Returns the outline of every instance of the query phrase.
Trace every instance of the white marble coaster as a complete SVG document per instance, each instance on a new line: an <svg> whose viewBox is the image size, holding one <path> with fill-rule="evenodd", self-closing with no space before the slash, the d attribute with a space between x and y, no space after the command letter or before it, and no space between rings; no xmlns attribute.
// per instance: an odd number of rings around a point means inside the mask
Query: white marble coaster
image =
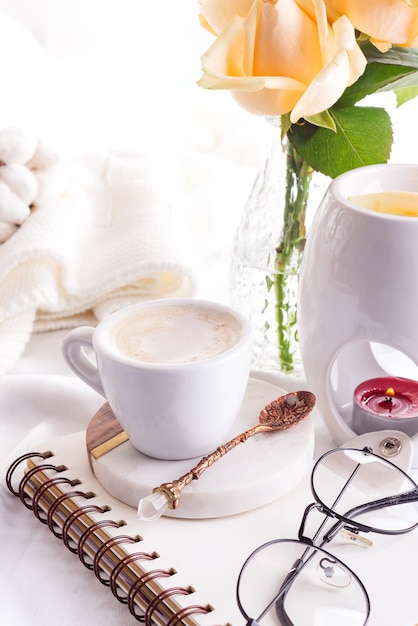
<svg viewBox="0 0 418 626"><path fill-rule="evenodd" d="M166 511L167 516L189 518L207 518L227 516L253 509L273 501L285 494L301 481L311 468L314 444L314 430L312 420L310 416L300 424L282 432L258 434L239 445L207 469L198 480L194 480L182 490L180 508ZM153 488L165 482L171 482L186 473L197 464L200 458L177 461L162 461L144 455L136 450L128 440L98 458L89 457L94 474L106 490L114 497L135 508L141 498L150 494ZM259 414L263 407L286 392L272 383L254 378L250 378L244 402L226 440L230 439L257 423Z"/></svg>

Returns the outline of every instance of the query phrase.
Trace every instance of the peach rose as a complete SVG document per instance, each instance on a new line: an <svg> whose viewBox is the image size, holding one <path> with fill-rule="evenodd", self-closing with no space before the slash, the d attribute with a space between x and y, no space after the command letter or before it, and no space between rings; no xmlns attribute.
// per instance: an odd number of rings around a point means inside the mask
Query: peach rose
<svg viewBox="0 0 418 626"><path fill-rule="evenodd" d="M290 118L292 123L324 111L333 105L343 93L347 86L355 82L365 69L366 60L356 42L354 28L346 17L342 16L332 23L328 21L325 0L253 0L247 14L249 2L234 0L219 2L208 0L202 3L202 15L214 31L220 29L218 37L202 58L202 76L198 84L204 88L230 90L238 103L250 112L261 115L274 116L291 112Z"/></svg>
<svg viewBox="0 0 418 626"><path fill-rule="evenodd" d="M328 22L325 0L233 0L227 1L201 0L201 15L204 21L213 32L219 32L218 37L202 58L202 76L198 85L208 89L229 89L239 104L252 113L260 115L281 115L291 112L290 118L292 123L325 111L337 101L348 85L353 84L364 71L366 60L356 42L354 28L346 16L340 16L332 25Z"/></svg>
<svg viewBox="0 0 418 626"><path fill-rule="evenodd" d="M228 0L220 2L220 0L200 0L200 14L199 14L201 25L214 34L218 35L226 26L231 19L235 16L246 17L250 10L254 0Z"/></svg>
<svg viewBox="0 0 418 626"><path fill-rule="evenodd" d="M341 15L346 15L356 29L369 36L371 41L381 52L385 52L393 45L416 48L418 44L418 12L417 3L412 0L328 0L329 5Z"/></svg>

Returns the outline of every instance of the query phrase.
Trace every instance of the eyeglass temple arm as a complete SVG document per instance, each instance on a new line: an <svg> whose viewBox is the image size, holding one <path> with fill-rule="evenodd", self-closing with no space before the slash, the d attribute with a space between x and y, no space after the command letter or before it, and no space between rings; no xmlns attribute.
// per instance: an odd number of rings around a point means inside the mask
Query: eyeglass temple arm
<svg viewBox="0 0 418 626"><path fill-rule="evenodd" d="M346 512L343 517L351 519L366 513L384 508L401 504L407 504L413 502L418 501L418 492L415 488L411 490L394 496L390 496L373 501L354 507ZM341 528L345 526L346 522L340 520L335 523L323 537L324 543L331 541ZM385 531L384 534L400 534L408 532L412 529L409 528L398 531ZM359 530L366 532L376 531L370 526L361 524ZM354 518L352 523L356 524Z"/></svg>
<svg viewBox="0 0 418 626"><path fill-rule="evenodd" d="M280 621L280 626L295 626L293 622L289 617L285 609L284 604L287 594L300 570L304 568L316 552L314 546L308 545L302 557L296 559L282 583L276 595L275 596L264 609L262 613L255 619L250 617L246 623L246 626L258 626L261 620L273 606ZM305 558L306 553L311 547L315 551Z"/></svg>
<svg viewBox="0 0 418 626"><path fill-rule="evenodd" d="M276 614L280 621L280 626L294 626L294 624L288 615L285 609L284 604L287 594L292 584L294 579L298 573L301 565L305 566L303 559L299 558L294 563L291 569L285 578L280 588L280 594L275 603L275 608Z"/></svg>
<svg viewBox="0 0 418 626"><path fill-rule="evenodd" d="M280 620L280 626L294 626L285 609L284 602L287 594L293 582L301 567L304 567L311 557L306 560L306 562L303 557L296 559L280 586L279 590L275 596L264 609L262 613L255 619L251 618L246 622L246 626L259 626L259 623L272 607L275 606L276 613Z"/></svg>
<svg viewBox="0 0 418 626"><path fill-rule="evenodd" d="M294 626L294 623L290 619L286 612L284 605L284 601L287 593L283 593L277 601L275 606L276 614L280 621L280 626Z"/></svg>

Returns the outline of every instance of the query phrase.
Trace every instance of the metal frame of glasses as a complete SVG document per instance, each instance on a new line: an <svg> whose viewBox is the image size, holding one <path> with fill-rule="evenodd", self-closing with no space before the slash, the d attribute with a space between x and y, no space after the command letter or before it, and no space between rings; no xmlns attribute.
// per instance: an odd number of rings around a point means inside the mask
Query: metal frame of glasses
<svg viewBox="0 0 418 626"><path fill-rule="evenodd" d="M364 585L356 573L336 556L325 550L324 546L332 540L336 543L350 542L361 548L370 548L373 542L363 534L374 533L386 535L397 535L410 532L418 526L418 486L407 473L392 462L374 453L369 447L361 448L339 448L326 452L314 465L311 476L311 488L315 501L307 506L302 517L297 539L276 539L259 546L248 556L239 573L236 590L238 606L248 625L257 626L263 619L263 625L276 624L286 626L365 626L369 620L371 608L369 596Z"/></svg>

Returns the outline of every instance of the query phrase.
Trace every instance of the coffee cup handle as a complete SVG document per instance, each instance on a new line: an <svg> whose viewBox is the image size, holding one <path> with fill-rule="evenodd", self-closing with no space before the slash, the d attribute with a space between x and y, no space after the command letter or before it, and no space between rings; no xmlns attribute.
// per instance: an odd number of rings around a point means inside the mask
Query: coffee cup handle
<svg viewBox="0 0 418 626"><path fill-rule="evenodd" d="M96 362L86 354L84 348L91 349L94 353L92 338L95 327L83 326L70 331L63 341L62 350L65 361L77 376L101 395L105 396L98 369Z"/></svg>

